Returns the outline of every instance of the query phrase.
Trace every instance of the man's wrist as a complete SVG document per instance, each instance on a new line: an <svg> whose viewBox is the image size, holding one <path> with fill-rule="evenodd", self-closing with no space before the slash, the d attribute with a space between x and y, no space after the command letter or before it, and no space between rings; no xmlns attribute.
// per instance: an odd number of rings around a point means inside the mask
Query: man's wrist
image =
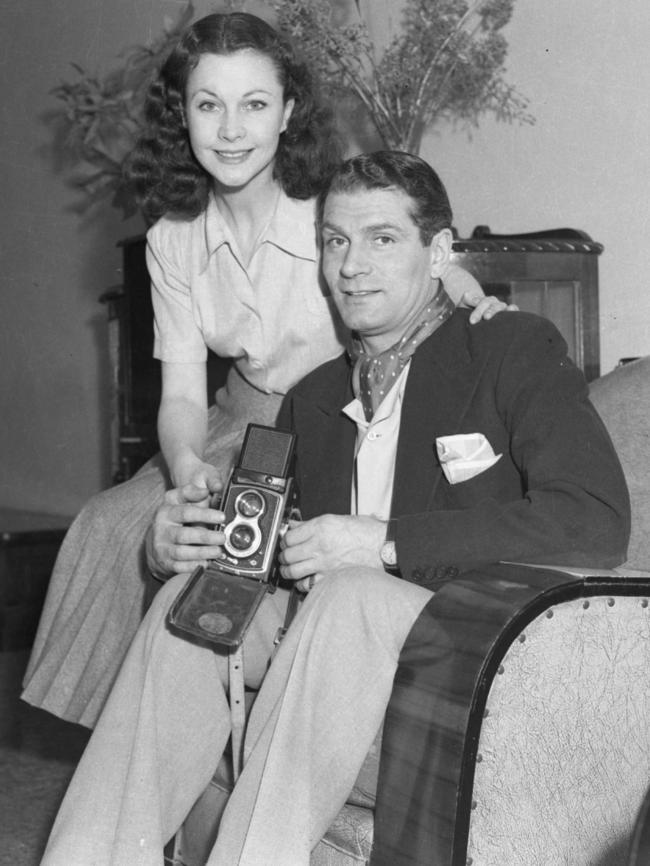
<svg viewBox="0 0 650 866"><path fill-rule="evenodd" d="M396 541L395 540L397 519L389 519L387 522L385 539L380 549L380 556L384 570L391 574L400 575L397 559Z"/></svg>

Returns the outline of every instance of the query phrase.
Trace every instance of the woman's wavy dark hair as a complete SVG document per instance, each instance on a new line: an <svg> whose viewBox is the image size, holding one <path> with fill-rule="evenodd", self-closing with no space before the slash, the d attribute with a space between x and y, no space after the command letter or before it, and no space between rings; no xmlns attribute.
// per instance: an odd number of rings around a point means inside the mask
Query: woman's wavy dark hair
<svg viewBox="0 0 650 866"><path fill-rule="evenodd" d="M281 135L275 160L274 173L288 196L305 199L317 194L324 186L341 159L341 147L331 110L323 100L308 68L297 56L288 41L262 19L248 13L208 14L187 29L165 62L149 90L145 105L146 130L127 161L125 169L126 178L145 213L154 218L170 212L189 217L199 215L206 207L212 179L194 157L183 119L183 110L187 80L203 53L227 55L245 49L252 49L270 58L277 70L285 102L292 98L295 103L287 128Z"/></svg>

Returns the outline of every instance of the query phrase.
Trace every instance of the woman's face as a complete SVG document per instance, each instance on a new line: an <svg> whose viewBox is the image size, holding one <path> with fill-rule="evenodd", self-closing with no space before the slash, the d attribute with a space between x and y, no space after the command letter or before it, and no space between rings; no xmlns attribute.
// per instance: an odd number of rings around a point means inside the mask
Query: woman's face
<svg viewBox="0 0 650 866"><path fill-rule="evenodd" d="M229 55L203 54L187 79L185 113L190 142L196 159L213 178L217 186L232 189L241 188L251 183L263 185L271 180L280 133L285 130L293 107L293 100L284 101L283 89L272 59L250 48Z"/></svg>

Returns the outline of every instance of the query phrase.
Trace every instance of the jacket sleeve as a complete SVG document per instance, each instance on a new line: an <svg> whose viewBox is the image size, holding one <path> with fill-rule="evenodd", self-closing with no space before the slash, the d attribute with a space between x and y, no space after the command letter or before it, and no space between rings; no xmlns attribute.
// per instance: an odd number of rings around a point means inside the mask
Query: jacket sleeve
<svg viewBox="0 0 650 866"><path fill-rule="evenodd" d="M489 480L478 478L476 498L466 507L450 510L436 510L398 517L395 536L399 563L403 578L432 587L478 564L502 560L591 567L612 567L624 561L630 528L630 503L623 472L606 429L590 402L584 376L566 356L566 344L553 326L531 318L531 325L517 329L492 372L495 394L495 410L506 429L509 452L501 458L512 461L522 478L522 496L503 502L490 491Z"/></svg>

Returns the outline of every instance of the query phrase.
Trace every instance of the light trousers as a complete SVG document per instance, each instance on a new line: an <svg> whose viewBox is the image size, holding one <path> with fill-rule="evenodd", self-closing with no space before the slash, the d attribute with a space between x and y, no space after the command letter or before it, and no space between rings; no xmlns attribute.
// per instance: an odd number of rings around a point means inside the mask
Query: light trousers
<svg viewBox="0 0 650 866"><path fill-rule="evenodd" d="M281 590L265 598L243 643L246 685L260 688L246 730L244 768L227 805L208 866L307 866L311 852L344 803L384 717L402 643L432 592L374 569L358 568L335 572L312 588L269 666L276 630L283 622L288 593ZM228 657L173 636L165 627L166 612L188 577L178 575L160 591L135 638L108 701L68 789L53 828L41 866L162 866L163 850L213 776L230 735L230 712L227 699Z"/></svg>

